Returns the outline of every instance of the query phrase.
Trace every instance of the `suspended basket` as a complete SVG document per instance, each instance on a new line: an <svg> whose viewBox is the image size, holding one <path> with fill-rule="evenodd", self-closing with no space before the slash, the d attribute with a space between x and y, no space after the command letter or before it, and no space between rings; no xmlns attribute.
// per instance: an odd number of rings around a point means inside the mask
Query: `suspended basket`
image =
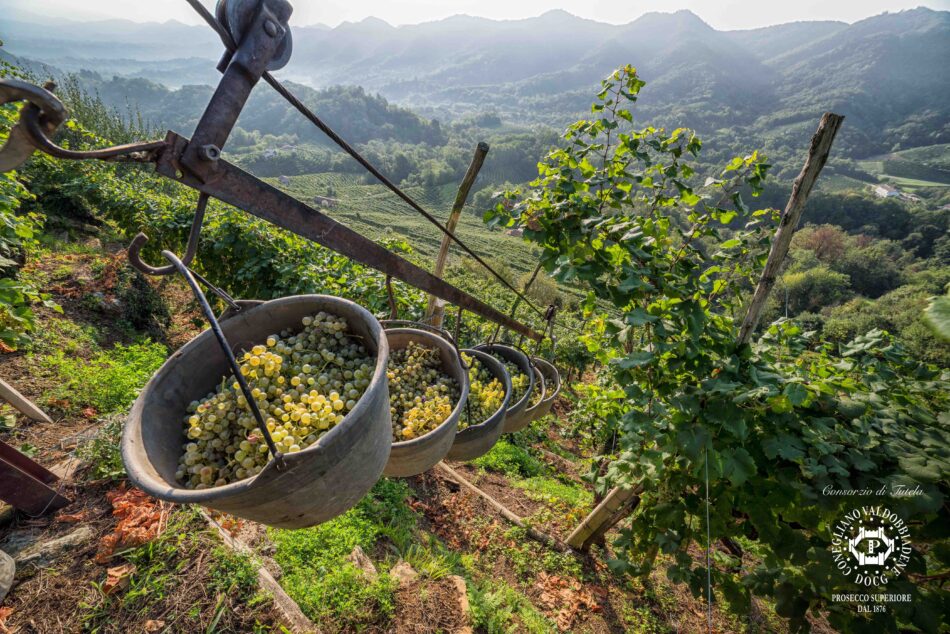
<svg viewBox="0 0 950 634"><path fill-rule="evenodd" d="M528 385L524 394L515 402L508 407L505 419L503 433L509 433L518 431L528 425L531 420L526 413L535 382L535 373L527 354L517 348L507 344L491 343L477 345L475 349L485 352L493 356L509 361L518 367L520 371L528 377Z"/></svg>
<svg viewBox="0 0 950 634"><path fill-rule="evenodd" d="M531 359L540 373L545 389L542 399L534 408L534 419L540 418L548 414L551 410L561 388L561 380L559 371L553 364L539 357L532 357ZM548 388L548 384L552 384L554 389Z"/></svg>
<svg viewBox="0 0 950 634"><path fill-rule="evenodd" d="M391 448L391 428L386 370L390 351L382 326L371 313L351 301L323 295L304 295L273 300L241 311L219 325L235 351L252 348L273 333L286 329L299 330L302 318L322 311L346 319L350 334L360 338L367 351L376 357L372 378L364 393L343 420L299 452L284 454L281 469L272 458L259 474L228 484L199 490L185 488L176 481L175 475L184 440L182 421L190 402L203 398L231 371L224 353L211 331L205 331L173 354L151 379L134 403L122 439L122 455L131 481L152 496L179 504L194 503L283 529L317 525L345 512L359 501L381 476Z"/></svg>
<svg viewBox="0 0 950 634"><path fill-rule="evenodd" d="M527 419L528 423L535 420L541 416L540 407L546 396L546 388L544 378L540 371L534 363L534 359L529 357L532 363L532 368L534 375L534 384L533 391L529 400L529 404L525 411L524 415ZM537 395L538 400L534 401L534 395Z"/></svg>
<svg viewBox="0 0 950 634"><path fill-rule="evenodd" d="M392 477L407 477L420 474L430 469L445 457L451 448L456 435L458 421L465 406L469 392L468 371L463 366L458 349L443 336L421 329L426 326L422 324L413 324L418 327L393 328L385 330L391 351L403 349L413 342L426 347L439 350L442 363L442 371L459 384L459 398L448 418L437 427L424 435L410 440L392 443L392 449L383 474Z"/></svg>
<svg viewBox="0 0 950 634"><path fill-rule="evenodd" d="M472 357L485 366L489 373L504 385L504 396L503 401L496 411L481 423L473 424L457 432L451 448L446 458L451 460L462 461L472 460L488 452L499 439L504 430L504 423L506 412L512 393L510 378L503 364L492 356L479 350L469 349L461 351ZM470 392L468 401L472 401Z"/></svg>

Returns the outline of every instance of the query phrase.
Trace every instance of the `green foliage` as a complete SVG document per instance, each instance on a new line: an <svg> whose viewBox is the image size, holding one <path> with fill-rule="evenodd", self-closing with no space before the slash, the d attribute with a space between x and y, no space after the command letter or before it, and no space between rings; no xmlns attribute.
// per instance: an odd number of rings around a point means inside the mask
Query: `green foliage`
<svg viewBox="0 0 950 634"><path fill-rule="evenodd" d="M472 612L473 622L476 628L489 634L509 634L513 631L522 631L534 634L545 634L556 630L556 625L547 619L522 595L505 582L495 582L474 586L470 584L468 596Z"/></svg>
<svg viewBox="0 0 950 634"><path fill-rule="evenodd" d="M497 442L489 452L470 462L473 466L511 476L532 477L540 475L543 469L542 464L525 450L502 439Z"/></svg>
<svg viewBox="0 0 950 634"><path fill-rule="evenodd" d="M258 565L247 555L223 546L218 546L211 551L212 559L209 574L209 588L215 592L233 594L238 601L245 601L251 599L258 592Z"/></svg>
<svg viewBox="0 0 950 634"><path fill-rule="evenodd" d="M928 323L941 339L950 340L950 295L943 297L938 297L934 298L926 311L926 318Z"/></svg>
<svg viewBox="0 0 950 634"><path fill-rule="evenodd" d="M893 333L902 346L915 358L945 367L950 367L950 344L936 336L924 321L925 312L932 295L927 289L912 285L905 285L875 300L855 299L828 310L821 332L822 338L833 343L845 343L870 330L879 329Z"/></svg>
<svg viewBox="0 0 950 634"><path fill-rule="evenodd" d="M584 488L575 484L569 484L556 479L540 476L535 476L522 480L518 480L513 483L517 488L524 489L530 498L550 503L565 505L572 508L579 508L590 507L593 500L591 493Z"/></svg>
<svg viewBox="0 0 950 634"><path fill-rule="evenodd" d="M18 180L15 172L0 173L0 343L15 349L29 342L29 334L36 326L35 316L30 306L39 303L60 311L58 306L49 299L49 295L41 293L32 285L17 278L18 261L24 254L25 250L33 244L36 231L41 227L41 217L37 214L17 213L23 200L31 200L31 196ZM0 144L4 143L13 119L9 108L0 107Z"/></svg>
<svg viewBox="0 0 950 634"><path fill-rule="evenodd" d="M778 285L776 299L782 302L783 292L786 293L788 311L791 316L806 311L815 311L824 307L839 304L850 296L849 279L848 275L833 271L823 266L818 266L801 272L793 273L787 273L783 275Z"/></svg>
<svg viewBox="0 0 950 634"><path fill-rule="evenodd" d="M950 383L933 368L913 361L887 334L875 330L840 348L808 340L792 323L774 323L756 345L735 346L745 291L756 279L768 253L773 213L748 209L738 187L759 191L768 166L755 154L736 158L700 189L688 156L699 154L701 143L690 131L633 127L629 108L643 84L631 67L623 67L605 80L593 110L595 117L568 127L565 148L552 151L539 166L539 177L524 194L514 193L488 217L492 223L524 226L524 236L542 248L541 262L559 279L583 281L593 298L609 302L615 310L608 316L594 315L604 333L586 339L624 393L617 453L604 474L611 485L646 485L636 516L616 543L615 571L644 575L653 567L657 550L672 557L668 578L687 585L699 597L705 590L706 571L686 550L704 546L707 528L713 539L742 536L759 544L765 559L747 564L743 578L721 567L712 568L713 588L735 609L746 610L752 593L770 596L793 630L807 630L806 612L823 613L840 631L896 630L898 622L933 630L945 596L938 587L902 576L889 582L888 591L910 593L912 603L890 605L887 614L862 615L831 599L832 593L854 590L851 580L836 570L830 551L831 526L861 499L823 495L823 489L874 490L899 484L921 487L922 497L888 499L889 508L910 524L915 549L908 569L919 575L941 571L950 563L941 555L923 556L950 522L944 496L950 461L945 409L950 405ZM707 467L711 505L709 526L705 522L703 496Z"/></svg>
<svg viewBox="0 0 950 634"><path fill-rule="evenodd" d="M346 558L357 544L370 553L379 539L385 538L407 549L416 517L404 502L409 488L401 481L382 479L358 505L343 515L316 527L292 531L271 529L269 533L276 546L275 560L285 570L281 584L310 618L344 630L365 627L391 615L394 608L393 598L396 583L383 573L376 581L371 581Z"/></svg>
<svg viewBox="0 0 950 634"><path fill-rule="evenodd" d="M132 403L139 391L165 360L168 352L164 346L147 339L141 342L128 345L117 344L114 348L100 351L88 360L65 354L61 349L41 359L40 363L47 370L54 372L61 379L61 385L53 391L52 397L69 402L71 408L77 410L87 406L92 407L101 415L125 411Z"/></svg>
<svg viewBox="0 0 950 634"><path fill-rule="evenodd" d="M98 480L103 479L118 480L124 478L126 474L125 467L121 457L120 444L123 426L123 419L117 416L110 419L100 428L92 438L82 443L77 449L77 455L80 459L89 464L89 469L85 475L88 480Z"/></svg>

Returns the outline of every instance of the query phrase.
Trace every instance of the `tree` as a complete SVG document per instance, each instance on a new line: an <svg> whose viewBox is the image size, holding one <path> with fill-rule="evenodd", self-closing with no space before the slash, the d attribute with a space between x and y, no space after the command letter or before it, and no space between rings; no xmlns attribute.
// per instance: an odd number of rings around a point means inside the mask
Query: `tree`
<svg viewBox="0 0 950 634"><path fill-rule="evenodd" d="M604 80L590 118L568 126L563 146L550 152L539 165L539 176L526 192L509 192L513 205L497 205L489 222L524 228L524 238L540 246L543 266L559 280L579 282L589 289L588 318L602 326L586 345L609 368L614 385L621 390L618 453L604 473L611 485L643 487L635 518L621 531L610 566L619 573L647 575L661 551L672 561L666 575L699 595L706 591L707 570L689 552L722 538L750 540L765 558L743 563L744 575L739 579L735 559L710 568L713 589L738 610L748 610L750 592L774 597L777 612L797 631L808 629L807 612L822 613L841 631L896 631L898 624L911 623L926 631L937 629L947 595L932 581L917 582L905 575L891 579L887 591L911 594L911 603L889 605L887 613L858 614L832 595L856 590L855 582L837 571L831 550L833 524L861 500L856 497L822 495L825 487L852 490L907 484L927 492L919 500L889 499L890 508L913 527L909 569L922 576L950 565L950 551L930 548L946 533L930 531L950 524L945 498L950 435L936 413L950 406L950 386L934 368L910 360L886 333L874 330L841 347L807 340L792 322L773 323L758 342L735 348L746 286L755 280L767 254L774 213L749 209L738 190L743 186L759 192L768 167L755 153L735 158L701 190L691 159L703 146L691 131L633 127L630 109L644 83L628 65ZM612 306L609 315L595 311L597 299Z"/></svg>
<svg viewBox="0 0 950 634"><path fill-rule="evenodd" d="M793 273L787 273L783 275L778 286L779 291L785 290L788 303L788 315L793 316L806 311L814 312L832 306L839 304L850 296L849 281L848 275L833 271L824 266L820 266L803 272Z"/></svg>

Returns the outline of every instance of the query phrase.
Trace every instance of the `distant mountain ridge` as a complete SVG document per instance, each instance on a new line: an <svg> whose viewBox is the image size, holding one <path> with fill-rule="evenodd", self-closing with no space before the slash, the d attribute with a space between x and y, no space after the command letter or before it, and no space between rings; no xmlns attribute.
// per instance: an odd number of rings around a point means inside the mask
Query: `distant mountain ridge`
<svg viewBox="0 0 950 634"><path fill-rule="evenodd" d="M475 111L498 111L506 120L561 125L586 110L599 79L622 63L635 64L648 84L641 97L641 116L668 125L688 125L707 132L729 128L756 138L767 134L781 148L783 135L806 138L821 112L833 109L849 117L843 132L844 147L855 157L950 140L950 13L922 8L875 16L849 25L841 22L798 22L742 31L717 31L691 12L649 13L621 26L602 23L554 10L533 18L500 21L461 15L422 24L395 27L374 17L329 28L322 25L294 29L295 55L280 75L311 86L356 85L431 116L450 118ZM216 60L222 48L212 30L178 23L62 22L29 23L21 12L0 19L0 35L9 53L70 70L90 68L106 75L146 76L171 86L216 81L211 60Z"/></svg>

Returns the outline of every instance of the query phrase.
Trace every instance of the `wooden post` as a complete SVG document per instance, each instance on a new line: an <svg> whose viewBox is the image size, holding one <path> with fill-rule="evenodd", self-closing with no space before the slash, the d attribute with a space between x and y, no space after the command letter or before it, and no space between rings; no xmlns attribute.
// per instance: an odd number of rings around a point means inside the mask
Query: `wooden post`
<svg viewBox="0 0 950 634"><path fill-rule="evenodd" d="M737 337L737 344L741 345L748 342L757 323L781 265L789 249L792 237L799 223L808 197L829 155L833 140L845 117L832 113L825 113L822 117L817 130L811 141L808 156L801 172L794 182L790 198L783 212L773 242L768 259ZM586 550L639 504L639 494L642 490L642 485L634 489L614 488L602 501L578 526L567 539L568 545L575 549Z"/></svg>
<svg viewBox="0 0 950 634"><path fill-rule="evenodd" d="M629 512L636 508L639 503L639 494L642 490L642 486L632 489L616 488L612 489L599 504L574 530L567 538L567 544L572 548L583 551L588 550L591 545L603 537L606 532Z"/></svg>
<svg viewBox="0 0 950 634"><path fill-rule="evenodd" d="M475 181L489 150L488 144L484 142L478 142L471 163L459 187L456 198L446 225L448 231L454 233L463 208L465 204L471 188ZM426 320L434 326L441 327L444 319L444 301L433 295L429 295L426 313ZM444 234L433 272L436 277L442 278L447 259L451 239Z"/></svg>
<svg viewBox="0 0 950 634"><path fill-rule="evenodd" d="M799 175L794 182L790 198L782 214L779 226L774 236L770 253L759 282L756 288L747 313L740 328L737 345L740 346L748 342L757 324L783 261L787 254L793 236L802 216L807 199L820 173L828 158L833 141L844 117L833 113L825 113L822 117L815 135L813 136L806 161Z"/></svg>
<svg viewBox="0 0 950 634"><path fill-rule="evenodd" d="M0 378L0 399L7 402L20 412L33 420L52 424L52 421L47 414L20 393L12 386Z"/></svg>

